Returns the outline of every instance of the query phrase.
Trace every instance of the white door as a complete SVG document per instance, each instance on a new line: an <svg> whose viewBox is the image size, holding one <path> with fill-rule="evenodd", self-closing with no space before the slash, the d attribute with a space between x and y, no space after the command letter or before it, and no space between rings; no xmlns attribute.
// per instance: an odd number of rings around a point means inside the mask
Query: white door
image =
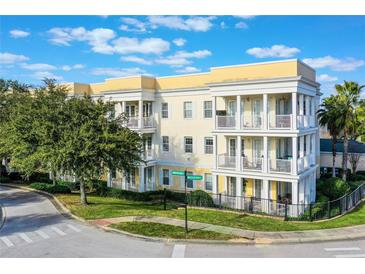
<svg viewBox="0 0 365 274"><path fill-rule="evenodd" d="M236 101L230 100L232 101L228 101L227 116L235 116L236 110Z"/></svg>

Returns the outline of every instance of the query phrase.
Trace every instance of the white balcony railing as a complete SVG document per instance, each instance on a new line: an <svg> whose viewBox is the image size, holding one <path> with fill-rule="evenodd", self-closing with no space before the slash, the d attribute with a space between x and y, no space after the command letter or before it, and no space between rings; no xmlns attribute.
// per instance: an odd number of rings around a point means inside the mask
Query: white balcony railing
<svg viewBox="0 0 365 274"><path fill-rule="evenodd" d="M139 121L138 117L129 117L128 119L127 126L130 128L138 128L138 119Z"/></svg>
<svg viewBox="0 0 365 274"><path fill-rule="evenodd" d="M236 124L235 121L235 116L217 116L217 128L219 129L230 128L234 128Z"/></svg>
<svg viewBox="0 0 365 274"><path fill-rule="evenodd" d="M154 158L153 151L152 149L147 149L146 151L145 149L144 156L145 160L152 160Z"/></svg>
<svg viewBox="0 0 365 274"><path fill-rule="evenodd" d="M263 169L263 158L255 158L251 160L250 160L246 157L241 157L242 164L243 170L247 170L262 171Z"/></svg>
<svg viewBox="0 0 365 274"><path fill-rule="evenodd" d="M287 173L291 173L291 170L292 160L288 159L270 159L269 162L269 168L270 172Z"/></svg>
<svg viewBox="0 0 365 274"><path fill-rule="evenodd" d="M263 115L261 114L259 115L252 115L254 116L244 115L241 119L242 123L242 127L243 129L248 128L252 128L256 129L257 128L261 128L263 123L262 122L263 118L262 120Z"/></svg>
<svg viewBox="0 0 365 274"><path fill-rule="evenodd" d="M305 170L311 166L313 166L315 163L315 155L313 154L309 154L297 159L298 160L298 172L301 172Z"/></svg>
<svg viewBox="0 0 365 274"><path fill-rule="evenodd" d="M292 114L282 114L278 115L275 115L274 120L271 120L270 118L270 125L269 123L270 128L281 128L285 129L287 128L291 128L292 124Z"/></svg>
<svg viewBox="0 0 365 274"><path fill-rule="evenodd" d="M146 128L150 128L154 127L154 123L153 116L148 116L150 117L143 117L143 127Z"/></svg>
<svg viewBox="0 0 365 274"><path fill-rule="evenodd" d="M236 168L236 156L230 156L227 154L219 154L218 157L218 167L221 168Z"/></svg>
<svg viewBox="0 0 365 274"><path fill-rule="evenodd" d="M297 118L298 127L300 128L304 128L315 127L315 116L311 115L298 115Z"/></svg>

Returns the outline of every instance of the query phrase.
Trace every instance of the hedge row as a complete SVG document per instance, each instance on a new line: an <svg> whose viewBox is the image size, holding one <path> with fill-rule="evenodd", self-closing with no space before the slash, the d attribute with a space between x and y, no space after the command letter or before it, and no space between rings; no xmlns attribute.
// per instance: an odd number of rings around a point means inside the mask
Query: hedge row
<svg viewBox="0 0 365 274"><path fill-rule="evenodd" d="M30 184L29 187L34 189L44 191L53 194L57 194L55 193L62 194L67 194L71 193L71 189L66 185L62 184L52 185L51 184L35 182L35 183Z"/></svg>

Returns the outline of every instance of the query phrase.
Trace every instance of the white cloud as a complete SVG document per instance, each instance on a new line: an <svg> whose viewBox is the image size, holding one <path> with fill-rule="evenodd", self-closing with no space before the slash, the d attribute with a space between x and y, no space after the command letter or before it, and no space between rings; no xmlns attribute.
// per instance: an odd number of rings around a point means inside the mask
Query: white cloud
<svg viewBox="0 0 365 274"><path fill-rule="evenodd" d="M22 30L16 29L14 29L10 31L10 33L11 37L16 38L22 38L26 37L30 35L30 33Z"/></svg>
<svg viewBox="0 0 365 274"><path fill-rule="evenodd" d="M209 30L213 25L211 21L216 18L213 16L192 16L186 19L180 16L149 16L148 21L152 28L165 27L172 29L190 31L205 32Z"/></svg>
<svg viewBox="0 0 365 274"><path fill-rule="evenodd" d="M19 66L22 68L27 70L38 71L44 71L55 70L58 68L54 66L49 64L41 63L27 64L29 63L23 63Z"/></svg>
<svg viewBox="0 0 365 274"><path fill-rule="evenodd" d="M220 22L220 26L222 30L223 29L227 28L227 27L224 21Z"/></svg>
<svg viewBox="0 0 365 274"><path fill-rule="evenodd" d="M168 65L174 67L180 67L186 65L188 65L192 63L191 59L196 58L194 59L199 59L207 57L211 55L211 52L208 50L199 50L197 51L189 52L183 51L179 51L172 55L156 59L155 62L159 64L163 64Z"/></svg>
<svg viewBox="0 0 365 274"><path fill-rule="evenodd" d="M51 72L45 71L37 71L31 75L32 78L33 76L33 78L41 80L45 78L49 78L57 80L63 80L63 77L61 76L56 75Z"/></svg>
<svg viewBox="0 0 365 274"><path fill-rule="evenodd" d="M88 43L92 47L91 50L98 53L109 54L113 54L113 48L107 42L116 37L114 30L103 28L97 28L89 31L82 27L76 28L53 28L48 31L48 34L51 36L49 40L52 44L64 46L70 46L70 43L74 41L84 41Z"/></svg>
<svg viewBox="0 0 365 274"><path fill-rule="evenodd" d="M261 48L257 47L248 49L246 53L254 56L258 58L275 57L286 58L291 57L295 55L301 51L297 48L293 47L288 47L284 45L274 45L268 48Z"/></svg>
<svg viewBox="0 0 365 274"><path fill-rule="evenodd" d="M201 70L195 67L191 66L186 66L188 67L185 67L181 69L176 70L177 73L193 73L200 72Z"/></svg>
<svg viewBox="0 0 365 274"><path fill-rule="evenodd" d="M352 58L347 58L343 59L335 58L331 56L323 56L325 57L313 58L307 58L302 61L306 63L310 66L314 68L325 68L327 67L334 71L352 71L360 67L365 65L365 61L363 60L359 60Z"/></svg>
<svg viewBox="0 0 365 274"><path fill-rule="evenodd" d="M137 67L133 67L135 68L96 68L90 72L94 75L99 75L111 77L124 77L136 75L145 74L145 70L142 69Z"/></svg>
<svg viewBox="0 0 365 274"><path fill-rule="evenodd" d="M82 64L76 64L74 65L65 65L60 68L64 71L69 71L78 69L82 69L86 67Z"/></svg>
<svg viewBox="0 0 365 274"><path fill-rule="evenodd" d="M1 53L0 51L0 64L14 64L19 62L23 62L29 60L29 58L23 55L18 55L5 52Z"/></svg>
<svg viewBox="0 0 365 274"><path fill-rule="evenodd" d="M242 22L239 22L235 24L235 28L240 29L244 29L248 28L248 26L245 22L241 21Z"/></svg>
<svg viewBox="0 0 365 274"><path fill-rule="evenodd" d="M338 79L337 77L328 75L329 74L320 74L317 78L318 81L327 82L337 81Z"/></svg>
<svg viewBox="0 0 365 274"><path fill-rule="evenodd" d="M143 54L160 54L164 52L169 50L170 46L170 43L160 38L150 38L142 39L123 37L121 37L113 41L113 51L120 54L142 53Z"/></svg>
<svg viewBox="0 0 365 274"><path fill-rule="evenodd" d="M181 38L176 38L178 39L174 39L173 42L175 45L180 47L185 45L186 41L185 39Z"/></svg>
<svg viewBox="0 0 365 274"><path fill-rule="evenodd" d="M147 31L145 23L135 18L129 17L123 17L122 16L121 21L125 24L120 26L120 29L124 31L133 32L145 32Z"/></svg>
<svg viewBox="0 0 365 274"><path fill-rule="evenodd" d="M130 62L132 62L144 65L151 65L153 62L144 58L136 56L123 56L122 58L121 56L121 61Z"/></svg>

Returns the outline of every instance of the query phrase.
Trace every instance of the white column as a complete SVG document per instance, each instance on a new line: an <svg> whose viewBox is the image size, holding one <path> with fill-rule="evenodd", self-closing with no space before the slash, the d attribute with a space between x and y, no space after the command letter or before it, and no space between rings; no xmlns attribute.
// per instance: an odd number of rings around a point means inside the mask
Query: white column
<svg viewBox="0 0 365 274"><path fill-rule="evenodd" d="M292 94L292 129L296 130L297 128L297 94L298 93L294 92Z"/></svg>
<svg viewBox="0 0 365 274"><path fill-rule="evenodd" d="M310 152L314 160L315 161L310 164L315 164L316 160L316 140L315 136L317 135L313 134L311 136L312 149L311 152Z"/></svg>
<svg viewBox="0 0 365 274"><path fill-rule="evenodd" d="M117 117L122 113L122 109L121 102L117 102L115 105L115 117Z"/></svg>
<svg viewBox="0 0 365 274"><path fill-rule="evenodd" d="M301 136L299 137L300 143L299 156L300 158L304 157L304 140L305 136Z"/></svg>
<svg viewBox="0 0 365 274"><path fill-rule="evenodd" d="M238 95L236 97L236 129L241 129L241 97L242 96Z"/></svg>
<svg viewBox="0 0 365 274"><path fill-rule="evenodd" d="M126 110L126 102L125 101L121 101L121 111L123 114Z"/></svg>
<svg viewBox="0 0 365 274"><path fill-rule="evenodd" d="M298 187L299 181L295 182L292 182L292 204L298 204Z"/></svg>
<svg viewBox="0 0 365 274"><path fill-rule="evenodd" d="M213 120L212 118L214 124L213 127L213 129L216 129L216 104L217 99L216 98L218 97L214 96L212 102L212 116Z"/></svg>
<svg viewBox="0 0 365 274"><path fill-rule="evenodd" d="M107 186L109 187L112 187L112 173L109 169L108 176Z"/></svg>
<svg viewBox="0 0 365 274"><path fill-rule="evenodd" d="M309 96L305 96L306 111L305 115L309 116L310 114L310 107L311 109L310 102L310 98Z"/></svg>
<svg viewBox="0 0 365 274"><path fill-rule="evenodd" d="M268 173L268 160L269 162L268 155L268 149L269 151L268 144L268 138L269 137L265 136L263 138L263 173Z"/></svg>
<svg viewBox="0 0 365 274"><path fill-rule="evenodd" d="M242 170L241 159L241 142L242 138L241 136L237 136L236 143L237 141L236 148L236 169L237 171L241 171Z"/></svg>
<svg viewBox="0 0 365 274"><path fill-rule="evenodd" d="M263 179L262 192L262 198L267 199L269 199L269 180L267 179Z"/></svg>
<svg viewBox="0 0 365 274"><path fill-rule="evenodd" d="M263 94L263 129L266 130L268 129L268 94L264 93L266 94Z"/></svg>
<svg viewBox="0 0 365 274"><path fill-rule="evenodd" d="M300 204L304 203L305 191L305 186L306 182L305 178L303 178L299 181L298 185L299 183L298 192L298 200Z"/></svg>
<svg viewBox="0 0 365 274"><path fill-rule="evenodd" d="M242 200L243 202L242 195L243 197L242 192L242 188L241 177L238 177L237 175L236 180L236 205L237 209L241 209L242 207Z"/></svg>
<svg viewBox="0 0 365 274"><path fill-rule="evenodd" d="M298 138L296 137L292 137L292 169L292 175L296 175L297 174L298 160L298 143Z"/></svg>
<svg viewBox="0 0 365 274"><path fill-rule="evenodd" d="M138 122L138 126L139 128L143 128L143 118L142 120L143 114L143 101L141 100L139 100L139 113Z"/></svg>
<svg viewBox="0 0 365 274"><path fill-rule="evenodd" d="M303 96L304 98L303 94L299 94L299 115L303 115Z"/></svg>
<svg viewBox="0 0 365 274"><path fill-rule="evenodd" d="M139 176L140 174L139 179L140 179L139 192L143 192L145 191L144 184L144 166L140 166L139 169Z"/></svg>
<svg viewBox="0 0 365 274"><path fill-rule="evenodd" d="M218 194L218 175L212 175L212 190L213 194Z"/></svg>
<svg viewBox="0 0 365 274"><path fill-rule="evenodd" d="M217 145L218 146L217 138L218 140L217 135L213 135L213 149L214 161L213 168L216 169L217 169L218 155L217 151L218 151Z"/></svg>

